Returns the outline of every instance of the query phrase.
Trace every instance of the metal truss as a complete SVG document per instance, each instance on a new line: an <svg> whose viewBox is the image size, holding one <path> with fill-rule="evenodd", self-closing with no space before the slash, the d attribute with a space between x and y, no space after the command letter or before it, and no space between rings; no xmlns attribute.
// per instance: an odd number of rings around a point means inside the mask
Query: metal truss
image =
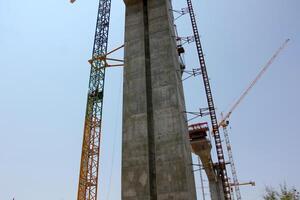
<svg viewBox="0 0 300 200"><path fill-rule="evenodd" d="M186 44L191 44L189 43L195 42L195 37L193 36L187 36L185 37L177 37L176 39L177 41L181 41L181 44L182 46Z"/></svg>
<svg viewBox="0 0 300 200"><path fill-rule="evenodd" d="M181 10L177 10L169 9L172 11L178 15L178 16L174 18L174 22L175 21L184 15L188 13L189 13L189 12L188 8L182 8Z"/></svg>
<svg viewBox="0 0 300 200"><path fill-rule="evenodd" d="M195 76L201 75L201 69L199 68L195 68L191 70L179 70L186 74L188 75L186 77L182 78L182 81L184 81L192 77L197 77Z"/></svg>
<svg viewBox="0 0 300 200"><path fill-rule="evenodd" d="M82 149L80 170L77 200L96 200L97 198L99 169L100 147L101 130L102 120L103 100L104 88L106 60L102 59L94 59L107 54L108 37L111 5L111 0L100 0L99 4L98 11L92 58L90 61L91 67L88 93L84 129Z"/></svg>
<svg viewBox="0 0 300 200"><path fill-rule="evenodd" d="M203 52L201 43L194 12L192 2L191 0L187 0L187 3L193 30L198 56L200 64L201 72L205 89L207 100L212 126L213 134L215 140L216 152L217 150L218 163L220 171L220 176L222 180L224 195L225 200L231 200L230 189L227 173L224 155L221 138L217 119L216 114L213 98L207 71Z"/></svg>
<svg viewBox="0 0 300 200"><path fill-rule="evenodd" d="M185 111L186 114L193 116L193 117L190 118L186 121L188 122L193 120L197 118L206 116L210 114L209 111L209 109L207 108L201 108L200 107L199 112L197 112Z"/></svg>

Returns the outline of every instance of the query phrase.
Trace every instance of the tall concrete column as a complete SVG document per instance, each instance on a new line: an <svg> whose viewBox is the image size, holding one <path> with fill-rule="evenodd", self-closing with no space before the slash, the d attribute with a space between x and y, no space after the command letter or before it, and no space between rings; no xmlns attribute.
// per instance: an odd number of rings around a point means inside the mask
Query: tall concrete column
<svg viewBox="0 0 300 200"><path fill-rule="evenodd" d="M124 85L123 108L123 135L122 158L122 200L196 200L195 183L192 168L191 151L188 138L188 129L184 113L185 107L181 76L176 44L170 0L124 0L126 7L125 48Z"/></svg>

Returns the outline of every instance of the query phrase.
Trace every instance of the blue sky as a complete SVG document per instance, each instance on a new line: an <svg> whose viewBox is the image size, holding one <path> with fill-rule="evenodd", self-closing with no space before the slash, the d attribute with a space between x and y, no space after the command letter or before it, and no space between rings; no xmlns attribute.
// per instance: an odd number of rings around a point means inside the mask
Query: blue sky
<svg viewBox="0 0 300 200"><path fill-rule="evenodd" d="M17 200L67 200L76 198L83 127L89 72L88 60L91 54L98 1L87 1L79 0L73 6L66 0L27 1L9 0L0 0L0 181L0 199L7 200L15 196ZM300 23L300 2L296 0L264 0L240 1L236 0L220 1L194 1L194 5L212 87L218 112L227 111L234 101L286 38L290 38L291 42L274 63L266 74L232 115L230 133L239 179L243 181L255 180L257 187L242 186L242 195L244 200L253 200L260 199L266 184L276 186L285 181L289 185L293 185L300 189L298 170L300 166L299 130L298 125L300 109L299 81ZM122 69L107 69L104 109L104 119L102 143L99 197L105 200L113 200L120 199L121 136L122 84ZM112 0L112 10L109 49L116 47L123 43L124 29L124 6L122 0ZM187 110L194 111L201 107L206 107L202 83L199 77L184 82L187 106ZM188 68L196 68L198 64L193 43L186 46L186 63ZM184 16L177 20L179 33L184 37L192 34L188 16ZM184 0L177 0L174 4L174 9L186 8ZM122 57L122 51L115 56ZM198 120L207 121L208 117Z"/></svg>

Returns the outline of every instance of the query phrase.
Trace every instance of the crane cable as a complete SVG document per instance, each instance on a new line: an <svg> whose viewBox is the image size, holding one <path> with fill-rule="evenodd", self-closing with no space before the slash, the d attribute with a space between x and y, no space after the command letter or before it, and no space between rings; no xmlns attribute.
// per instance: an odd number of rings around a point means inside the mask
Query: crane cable
<svg viewBox="0 0 300 200"><path fill-rule="evenodd" d="M106 196L106 200L109 200L110 196L111 187L112 177L113 168L114 164L115 156L116 143L117 139L117 124L119 124L117 120L115 120L114 132L113 139L113 144L112 157L110 171L108 186L108 191ZM121 100L120 96L122 92L121 93L122 85L122 75L121 78L118 79L121 80L120 83L118 91L118 96L117 101L119 101L117 105L122 105L120 101ZM115 112L115 116L117 116L120 111L120 107L116 107Z"/></svg>

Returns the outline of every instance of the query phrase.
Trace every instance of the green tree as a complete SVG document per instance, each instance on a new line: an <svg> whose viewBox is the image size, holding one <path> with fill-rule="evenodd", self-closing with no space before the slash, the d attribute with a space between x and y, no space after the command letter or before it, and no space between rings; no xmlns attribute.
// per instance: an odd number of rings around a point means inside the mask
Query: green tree
<svg viewBox="0 0 300 200"><path fill-rule="evenodd" d="M292 188L288 188L286 184L282 184L284 185L280 185L280 189L281 190L277 191L272 187L266 187L265 192L264 196L263 194L263 199L266 200L300 200L299 196L299 192L293 187Z"/></svg>
<svg viewBox="0 0 300 200"><path fill-rule="evenodd" d="M263 197L264 200L277 200L278 192L276 192L274 188L270 187L266 187L265 190L265 195Z"/></svg>

